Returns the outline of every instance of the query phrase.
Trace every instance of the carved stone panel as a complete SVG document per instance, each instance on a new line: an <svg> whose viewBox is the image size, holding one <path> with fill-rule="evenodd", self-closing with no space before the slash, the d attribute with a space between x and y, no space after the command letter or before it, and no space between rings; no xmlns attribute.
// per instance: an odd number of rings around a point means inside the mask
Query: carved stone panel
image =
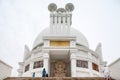
<svg viewBox="0 0 120 80"><path fill-rule="evenodd" d="M77 60L76 66L78 67L87 68L88 68L88 62L86 61L81 60Z"/></svg>
<svg viewBox="0 0 120 80"><path fill-rule="evenodd" d="M34 64L33 69L43 67L43 61L38 61L34 62Z"/></svg>
<svg viewBox="0 0 120 80"><path fill-rule="evenodd" d="M54 77L65 77L66 75L66 64L64 62L60 61L59 61L57 62L56 62L54 66L55 66L54 73Z"/></svg>

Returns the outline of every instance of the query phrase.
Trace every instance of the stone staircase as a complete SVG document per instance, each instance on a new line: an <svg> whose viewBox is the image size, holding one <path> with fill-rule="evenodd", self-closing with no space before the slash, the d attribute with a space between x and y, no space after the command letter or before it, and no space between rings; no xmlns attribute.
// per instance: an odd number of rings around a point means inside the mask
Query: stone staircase
<svg viewBox="0 0 120 80"><path fill-rule="evenodd" d="M9 77L3 80L106 80L102 77L44 77L46 78L38 77L33 78L31 77ZM111 80L112 80L112 79L111 78Z"/></svg>

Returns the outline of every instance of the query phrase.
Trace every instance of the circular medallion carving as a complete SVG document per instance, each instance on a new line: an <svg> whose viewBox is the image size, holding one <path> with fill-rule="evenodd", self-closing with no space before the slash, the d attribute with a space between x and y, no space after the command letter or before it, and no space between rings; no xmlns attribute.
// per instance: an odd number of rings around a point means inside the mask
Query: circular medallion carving
<svg viewBox="0 0 120 80"><path fill-rule="evenodd" d="M72 3L68 3L67 5L66 3L65 9L68 11L72 12L74 9L74 5Z"/></svg>
<svg viewBox="0 0 120 80"><path fill-rule="evenodd" d="M49 3L48 9L50 12L54 12L57 8L57 5L55 3L51 3L50 5Z"/></svg>

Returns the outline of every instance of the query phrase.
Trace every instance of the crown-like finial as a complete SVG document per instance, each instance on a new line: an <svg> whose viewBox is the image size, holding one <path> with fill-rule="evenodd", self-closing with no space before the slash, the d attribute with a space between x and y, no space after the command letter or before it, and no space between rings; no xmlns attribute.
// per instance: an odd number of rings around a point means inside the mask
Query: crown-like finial
<svg viewBox="0 0 120 80"><path fill-rule="evenodd" d="M54 12L57 8L57 5L55 3L51 3L50 5L49 3L48 9L50 12Z"/></svg>
<svg viewBox="0 0 120 80"><path fill-rule="evenodd" d="M71 3L67 3L65 7L66 10L72 12L74 9L74 5Z"/></svg>
<svg viewBox="0 0 120 80"><path fill-rule="evenodd" d="M60 12L64 13L62 12L66 12L67 11L63 8L58 8L57 10L58 14Z"/></svg>
<svg viewBox="0 0 120 80"><path fill-rule="evenodd" d="M51 3L48 5L48 9L50 12L50 31L51 33L56 35L57 34L62 35L66 35L70 34L70 29L72 22L72 12L74 9L74 5L71 3L67 3L65 6L65 8L57 8L57 5L55 3Z"/></svg>

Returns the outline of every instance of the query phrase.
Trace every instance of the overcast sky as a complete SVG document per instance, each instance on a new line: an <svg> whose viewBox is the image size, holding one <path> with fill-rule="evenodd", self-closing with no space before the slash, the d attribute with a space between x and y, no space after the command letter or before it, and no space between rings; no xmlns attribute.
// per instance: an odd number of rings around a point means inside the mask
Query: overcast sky
<svg viewBox="0 0 120 80"><path fill-rule="evenodd" d="M120 0L0 0L0 59L2 60L13 67L12 77L13 76L17 76L18 62L22 62L23 58L24 48L25 43L31 50L35 39L37 36L44 28L49 27L49 21L50 23L48 7L49 3L56 3L58 7L63 7L68 3L73 3L75 7L75 9L73 12L72 23L72 27L76 28L77 29L85 35L88 40L90 47L90 49L95 50L96 47L99 42L103 43L102 44L103 59L108 62L108 64L120 57Z"/></svg>

